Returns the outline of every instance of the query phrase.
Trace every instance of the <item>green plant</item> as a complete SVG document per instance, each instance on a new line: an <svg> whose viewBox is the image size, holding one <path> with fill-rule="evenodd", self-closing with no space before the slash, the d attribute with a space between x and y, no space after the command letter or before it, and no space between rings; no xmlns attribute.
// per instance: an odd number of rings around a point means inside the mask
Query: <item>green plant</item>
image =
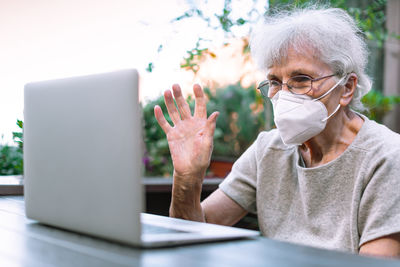
<svg viewBox="0 0 400 267"><path fill-rule="evenodd" d="M208 88L204 89L205 93L208 98L207 108L209 116L214 111L220 112L217 122L214 138L214 143L213 158L225 158L234 159L240 156L251 144L256 138L259 132L265 129L265 117L263 99L254 86L247 88L243 88L239 83L212 91ZM146 176L171 176L173 169L172 162L170 156L167 139L164 133L155 118L153 110L155 105L159 105L163 110L168 121L171 122L166 110L163 97L150 102L143 107L144 138L146 148L143 160L145 165L145 170ZM193 113L195 102L190 95L187 100Z"/></svg>
<svg viewBox="0 0 400 267"><path fill-rule="evenodd" d="M256 91L254 86L247 88L243 88L239 82L238 84L228 86L224 88L217 89L213 91L205 87L205 92L209 100L207 104L207 109L210 115L215 110L220 112L217 122L214 138L214 146L213 157L220 157L237 158L251 145L256 138L259 132L265 129L265 114L262 95Z"/></svg>
<svg viewBox="0 0 400 267"><path fill-rule="evenodd" d="M212 91L208 88L204 89L208 99L207 108L209 116L214 111L219 111L220 113L217 123L214 138L214 145L213 158L227 158L234 159L241 155L251 144L256 138L259 132L265 129L266 126L265 105L264 101L253 85L248 88L243 88L239 83ZM143 160L146 176L168 176L172 175L173 167L165 134L159 126L154 116L153 110L155 105L159 105L163 110L167 120L172 123L167 112L163 97L160 97L146 104L143 108L143 122L145 149ZM0 146L0 175L17 175L23 173L23 133L22 135L23 123L21 120L17 120L17 125L21 130L18 132L13 132L13 139L17 146L12 146L6 145ZM376 90L371 90L367 95L363 97L362 101L369 111L362 112L371 119L382 122L384 115L388 113L395 105L400 103L400 96L385 96L380 92ZM192 112L194 108L194 100L190 95L187 99Z"/></svg>
<svg viewBox="0 0 400 267"><path fill-rule="evenodd" d="M17 146L4 145L0 146L0 175L18 175L23 174L23 135L22 131L23 127L23 123L21 120L17 120L17 125L21 130L18 132L13 132L13 139L17 144Z"/></svg>
<svg viewBox="0 0 400 267"><path fill-rule="evenodd" d="M220 112L217 122L214 138L214 148L212 156L214 158L234 159L240 156L255 140L259 132L266 128L266 116L264 107L270 103L265 103L259 92L252 85L248 88L244 88L238 83L236 84L214 90L207 88L203 89L208 98L207 108L209 116L214 111ZM144 125L144 129L146 149L144 160L146 172L146 176L171 176L173 169L172 162L170 157L167 140L164 133L157 123L153 111L155 105L160 105L168 121L171 122L166 110L163 98L162 96L151 102L143 107ZM384 115L391 110L395 104L400 103L400 97L390 96L384 96L380 91L372 90L361 100L369 111L362 112L371 119L382 122ZM194 107L194 100L190 95L187 100L192 111Z"/></svg>
<svg viewBox="0 0 400 267"><path fill-rule="evenodd" d="M355 20L367 39L372 41L382 48L384 42L387 38L387 30L385 26L386 20L385 7L386 9L387 0L374 0L367 2L369 3L364 5L365 1L358 1L358 2L346 0L321 0L317 1L299 0L270 0L269 3L272 10L278 8L292 8L310 5L310 3L319 3L326 4L333 7L341 8L347 11Z"/></svg>
<svg viewBox="0 0 400 267"><path fill-rule="evenodd" d="M20 129L20 131L18 132L13 132L13 138L14 142L16 142L21 153L22 153L23 147L23 121L17 119L17 125Z"/></svg>
<svg viewBox="0 0 400 267"><path fill-rule="evenodd" d="M363 105L369 110L362 112L371 119L376 121L382 123L384 117L388 112L392 110L395 105L400 103L400 96L384 96L380 91L372 90L362 98Z"/></svg>
<svg viewBox="0 0 400 267"><path fill-rule="evenodd" d="M23 163L22 153L19 152L17 147L13 146L5 145L1 146L0 147L0 175L18 175L22 174L22 161Z"/></svg>
<svg viewBox="0 0 400 267"><path fill-rule="evenodd" d="M265 8L261 11L259 2L266 3L266 0L254 0L247 12L243 12L240 17L235 16L232 7L234 0L225 0L222 10L217 10L212 14L207 10L209 7L207 2L201 4L193 2L187 2L190 6L188 10L170 22L175 23L188 19L195 18L204 21L209 28L225 36L225 45L229 45L232 39L237 38L248 39L250 24L254 23L261 15L275 12L275 10L284 9L290 9L317 4L324 4L330 6L344 9L354 18L367 39L381 48L389 35L393 35L393 33L388 33L385 26L386 20L386 16L385 11L387 0L374 0L367 3L366 1L342 0L268 0L269 9L265 4ZM204 36L200 36L193 48L187 51L187 54L183 58L182 68L193 71L196 74L200 68L203 59L208 55L215 59L215 54L208 48L212 41ZM243 48L243 54L249 53L249 48L247 44ZM154 66L153 63L149 63L148 71L151 72ZM162 52L162 46L159 46L158 52ZM242 34L247 31L247 36ZM395 36L395 38L400 38L400 36Z"/></svg>
<svg viewBox="0 0 400 267"><path fill-rule="evenodd" d="M171 159L169 151L168 143L165 135L161 128L158 124L154 116L154 106L159 105L165 113L166 107L162 95L160 97L146 104L143 108L143 122L145 149L143 158L143 162L145 166L145 176L168 176L172 175L173 168ZM164 113L166 117L167 121L171 122L168 114Z"/></svg>

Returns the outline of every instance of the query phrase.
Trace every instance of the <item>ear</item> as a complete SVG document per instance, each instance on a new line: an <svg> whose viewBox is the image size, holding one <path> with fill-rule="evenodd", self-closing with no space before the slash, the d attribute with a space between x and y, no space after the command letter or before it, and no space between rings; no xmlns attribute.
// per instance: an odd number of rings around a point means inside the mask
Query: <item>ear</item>
<svg viewBox="0 0 400 267"><path fill-rule="evenodd" d="M350 75L349 73L346 83L345 82L344 87L340 100L340 105L343 106L348 106L353 98L354 92L355 92L358 81L358 78L356 74L355 73L351 73Z"/></svg>

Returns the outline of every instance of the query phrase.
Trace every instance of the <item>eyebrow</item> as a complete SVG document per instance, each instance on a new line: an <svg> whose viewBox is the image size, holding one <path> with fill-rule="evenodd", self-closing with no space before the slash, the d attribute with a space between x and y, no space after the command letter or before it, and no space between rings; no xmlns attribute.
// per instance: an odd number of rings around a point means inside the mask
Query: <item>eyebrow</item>
<svg viewBox="0 0 400 267"><path fill-rule="evenodd" d="M306 75L311 77L312 78L313 78L319 75L315 72L309 69L305 69L299 68L300 69L296 69L290 72L290 77L296 76L299 75ZM272 74L268 74L267 77L268 80L276 79L280 80L276 75Z"/></svg>
<svg viewBox="0 0 400 267"><path fill-rule="evenodd" d="M316 76L316 73L313 71L305 69L295 69L297 70L293 70L290 74L291 77L298 75L303 75L312 76L310 77Z"/></svg>
<svg viewBox="0 0 400 267"><path fill-rule="evenodd" d="M268 74L267 77L268 80L272 80L276 79L280 80L277 78L278 77L273 74Z"/></svg>

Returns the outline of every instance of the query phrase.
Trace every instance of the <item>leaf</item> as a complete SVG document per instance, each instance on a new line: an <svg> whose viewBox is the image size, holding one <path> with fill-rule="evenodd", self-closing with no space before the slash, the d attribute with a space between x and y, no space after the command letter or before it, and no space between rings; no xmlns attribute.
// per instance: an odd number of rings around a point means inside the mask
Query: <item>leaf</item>
<svg viewBox="0 0 400 267"><path fill-rule="evenodd" d="M247 21L242 18L239 18L236 22L237 25L242 25L246 23Z"/></svg>
<svg viewBox="0 0 400 267"><path fill-rule="evenodd" d="M18 120L17 118L17 123L16 123L19 128L22 129L23 129L23 121L22 120Z"/></svg>
<svg viewBox="0 0 400 267"><path fill-rule="evenodd" d="M153 70L154 66L152 62L148 63L148 65L146 69L146 71L147 71L151 73Z"/></svg>

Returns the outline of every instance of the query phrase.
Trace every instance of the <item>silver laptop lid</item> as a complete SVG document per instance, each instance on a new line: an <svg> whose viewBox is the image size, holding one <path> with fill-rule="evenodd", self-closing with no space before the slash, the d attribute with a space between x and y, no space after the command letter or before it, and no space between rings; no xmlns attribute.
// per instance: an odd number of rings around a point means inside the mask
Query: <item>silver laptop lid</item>
<svg viewBox="0 0 400 267"><path fill-rule="evenodd" d="M30 83L25 86L24 129L24 164L26 213L28 217L45 223L130 244L140 244L140 213L142 208L141 171L141 125L138 101L138 74L136 70L125 70L116 72L49 81Z"/></svg>

